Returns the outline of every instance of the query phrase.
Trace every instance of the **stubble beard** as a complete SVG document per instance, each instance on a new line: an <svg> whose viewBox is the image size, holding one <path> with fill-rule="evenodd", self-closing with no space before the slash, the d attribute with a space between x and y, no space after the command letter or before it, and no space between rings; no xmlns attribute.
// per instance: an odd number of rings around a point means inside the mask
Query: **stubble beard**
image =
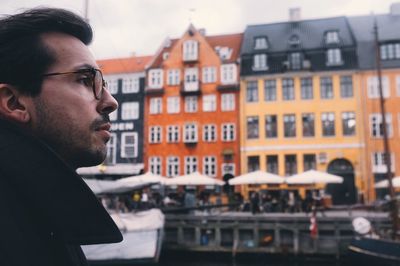
<svg viewBox="0 0 400 266"><path fill-rule="evenodd" d="M107 150L105 142L103 145L96 145L92 143L93 133L95 133L95 129L100 120L104 123L104 118L98 118L89 125L86 126L87 130L82 130L85 126L80 125L59 108L49 108L40 98L36 98L34 101L37 119L34 129L34 134L58 154L68 165L74 169L81 167L93 166L102 163L106 157Z"/></svg>

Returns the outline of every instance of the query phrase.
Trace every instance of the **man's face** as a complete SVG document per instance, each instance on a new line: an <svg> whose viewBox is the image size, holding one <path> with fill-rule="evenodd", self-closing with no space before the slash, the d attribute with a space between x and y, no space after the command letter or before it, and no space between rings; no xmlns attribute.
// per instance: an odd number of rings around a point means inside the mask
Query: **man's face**
<svg viewBox="0 0 400 266"><path fill-rule="evenodd" d="M44 77L41 93L32 99L31 118L31 124L34 134L50 146L73 168L96 165L100 163L105 159L107 150L106 145L110 138L110 126L108 114L116 109L118 105L116 101L106 90L98 101L95 97L91 87L86 84L87 74L66 74ZM69 35L58 33L48 33L42 36L42 40L47 47L54 52L56 62L48 69L47 73L75 71L88 68L98 68L95 60L86 46L78 39Z"/></svg>

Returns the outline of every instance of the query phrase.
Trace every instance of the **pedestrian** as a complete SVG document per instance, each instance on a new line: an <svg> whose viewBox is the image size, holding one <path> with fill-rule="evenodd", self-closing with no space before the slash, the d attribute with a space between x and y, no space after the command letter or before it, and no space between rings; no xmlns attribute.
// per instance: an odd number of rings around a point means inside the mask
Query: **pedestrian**
<svg viewBox="0 0 400 266"><path fill-rule="evenodd" d="M259 202L260 204L259 194L256 192L252 192L250 200L251 206L251 210L252 214L255 214L260 212L260 206Z"/></svg>
<svg viewBox="0 0 400 266"><path fill-rule="evenodd" d="M27 10L19 14L2 17L0 21L0 205L1 212L0 227L0 264L17 266L28 265L54 266L87 265L86 259L81 249L80 245L119 242L123 239L117 227L100 202L76 172L76 168L97 165L104 161L110 136L110 123L109 114L117 108L118 104L107 90L99 67L87 46L92 40L93 33L89 24L81 17L67 10L52 8L38 8Z"/></svg>

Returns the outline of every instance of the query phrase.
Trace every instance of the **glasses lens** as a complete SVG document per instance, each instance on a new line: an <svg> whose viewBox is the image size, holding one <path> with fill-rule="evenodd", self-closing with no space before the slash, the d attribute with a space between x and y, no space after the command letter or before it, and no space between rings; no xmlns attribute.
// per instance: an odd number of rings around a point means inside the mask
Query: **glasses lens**
<svg viewBox="0 0 400 266"><path fill-rule="evenodd" d="M94 89L95 97L96 99L100 99L102 96L104 83L103 85L103 77L101 71L96 69L95 71L94 80Z"/></svg>

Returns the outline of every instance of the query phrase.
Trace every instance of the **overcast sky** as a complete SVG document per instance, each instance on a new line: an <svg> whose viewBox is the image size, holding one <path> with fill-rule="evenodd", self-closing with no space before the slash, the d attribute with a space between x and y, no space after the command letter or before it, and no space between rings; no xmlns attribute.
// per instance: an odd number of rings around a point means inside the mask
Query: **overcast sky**
<svg viewBox="0 0 400 266"><path fill-rule="evenodd" d="M124 57L134 54L139 55L150 55L155 53L166 37L176 38L181 36L187 28L191 21L196 28L205 28L208 35L212 35L243 32L247 25L286 21L288 17L288 10L292 7L301 7L301 19L308 19L346 15L365 15L371 13L388 13L390 5L394 0L248 0L89 0L88 18L95 31L95 38L91 48L97 59ZM84 0L0 0L0 14L12 14L30 7L45 6L60 7L72 10L82 15L84 14Z"/></svg>

